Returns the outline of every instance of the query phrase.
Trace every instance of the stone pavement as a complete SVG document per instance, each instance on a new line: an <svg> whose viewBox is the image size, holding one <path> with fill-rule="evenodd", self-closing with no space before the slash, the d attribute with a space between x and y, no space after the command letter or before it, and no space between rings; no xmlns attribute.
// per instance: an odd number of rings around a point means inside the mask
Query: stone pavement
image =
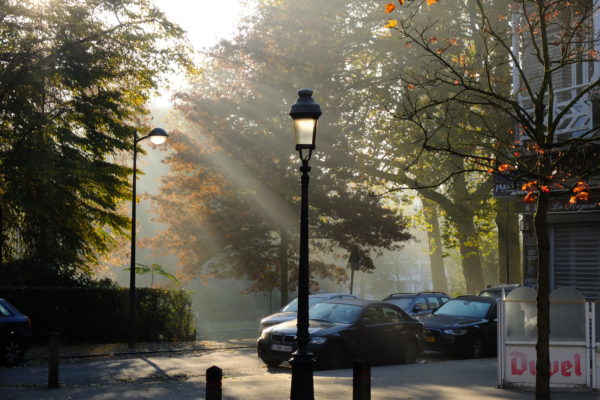
<svg viewBox="0 0 600 400"><path fill-rule="evenodd" d="M219 365L224 370L223 389L223 400L254 400L289 399L291 373L289 368L268 369L257 359L255 350L250 348L208 350L183 354L177 353L170 356L163 354L155 356L144 354L122 358L86 360L61 364L61 389L46 389L47 368L43 365L9 369L0 369L0 400L77 400L150 399L173 400L204 399L205 370L212 365ZM496 387L496 358L488 358L480 360L451 360L409 365L392 365L372 367L372 400L378 400L438 400L534 399L532 391L500 389ZM352 399L352 369L327 371L317 371L314 375L316 400L335 399ZM600 400L600 393L587 391L574 392L558 392L553 394L553 400Z"/></svg>
<svg viewBox="0 0 600 400"><path fill-rule="evenodd" d="M203 340L180 342L145 342L137 343L134 353L140 355L147 354L151 355L162 354L173 354L187 352L242 348L255 348L256 344L256 338L248 337L236 338L216 340ZM132 353L128 348L128 343L111 343L109 344L93 344L61 345L60 350L61 357L64 359L73 359L102 358L118 356L125 356ZM48 354L48 345L34 345L26 352L24 365L29 366L33 366L46 361Z"/></svg>

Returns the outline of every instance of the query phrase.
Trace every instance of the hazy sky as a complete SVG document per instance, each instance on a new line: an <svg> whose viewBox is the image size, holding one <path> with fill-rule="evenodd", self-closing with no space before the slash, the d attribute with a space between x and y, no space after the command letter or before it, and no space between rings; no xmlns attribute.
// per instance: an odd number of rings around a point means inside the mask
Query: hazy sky
<svg viewBox="0 0 600 400"><path fill-rule="evenodd" d="M228 0L154 0L155 4L164 12L170 20L178 24L188 32L188 36L195 49L199 50L217 43L219 39L231 37L235 32L241 15L246 14L248 11L243 9L240 1ZM154 105L164 106L168 104L169 94L165 94L160 98L152 100Z"/></svg>
<svg viewBox="0 0 600 400"><path fill-rule="evenodd" d="M154 0L155 5L161 9L166 14L168 19L176 23L186 30L189 38L195 50L200 50L215 44L222 38L228 38L234 35L241 15L247 14L248 10L242 8L239 0ZM146 143L145 147L148 151L146 155L140 155L140 168L146 173L140 177L138 193L147 193L156 194L159 188L158 181L159 177L167 171L167 167L161 161L165 156L164 150L169 147L152 148ZM142 198L139 208L139 218L143 219L143 224L140 231L140 238L150 236L155 230L165 227L150 220L151 215L149 214L150 202ZM152 99L152 106L160 108L169 107L171 94L163 88L161 97ZM157 262L148 253L141 250L138 256L138 261L145 263ZM183 77L173 77L172 89L177 89L178 85L177 80ZM165 261L165 265L173 265L174 263ZM164 127L169 132L169 127L167 123Z"/></svg>

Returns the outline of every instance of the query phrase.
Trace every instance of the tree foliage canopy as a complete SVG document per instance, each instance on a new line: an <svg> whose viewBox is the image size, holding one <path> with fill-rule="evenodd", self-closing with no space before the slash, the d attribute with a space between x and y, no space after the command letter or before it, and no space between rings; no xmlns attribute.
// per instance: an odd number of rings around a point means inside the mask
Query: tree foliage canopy
<svg viewBox="0 0 600 400"><path fill-rule="evenodd" d="M515 189L523 192L525 202L536 204L534 221L538 258L536 399L550 399L549 319L550 251L547 218L550 198L570 197L571 203L589 201L594 180L600 171L597 112L598 90L600 83L598 60L600 44L594 21L599 6L592 0L563 1L543 0L489 1L475 0L469 16L477 24L466 31L471 35L467 41L441 30L433 11L426 10L423 2L414 1L399 10L399 18L387 23L403 43L416 47L427 66L415 71L399 71L399 79L404 85L397 117L417 128L422 134L421 146L426 151L463 160L465 167L460 173L477 172L494 174L514 183ZM494 114L508 118L515 123L499 129L483 124L481 130L466 147L451 141L447 127L466 122L474 118L486 122ZM453 119L454 109L462 109L470 118L462 120ZM498 71L513 68L509 81ZM433 8L448 9L448 5L441 1Z"/></svg>
<svg viewBox="0 0 600 400"><path fill-rule="evenodd" d="M59 1L8 0L0 2L0 143L1 255L14 279L21 283L43 282L49 284L85 278L98 254L107 250L113 236L123 234L130 220L116 212L117 205L130 195L129 168L116 162L120 153L132 151L135 130L145 130L140 122L147 113L146 103L153 90L157 88L162 73L189 64L182 30L171 23L148 0L65 0Z"/></svg>
<svg viewBox="0 0 600 400"><path fill-rule="evenodd" d="M379 3L352 1L352 13L340 35L352 44L347 47L345 67L337 72L343 89L346 107L343 114L350 143L349 149L356 164L361 166L361 186L382 194L392 191L418 190L421 199L442 209L451 224L456 240L446 241L446 246L457 248L460 252L467 293L477 293L484 285L480 237L486 232L486 223L480 216L494 217L487 212L493 203L491 196L491 177L471 170L462 158L450 153L429 152L422 146L442 146L447 143L462 149L471 149L474 142L491 146L491 139L480 141L481 131L491 127L495 128L510 124L510 119L492 112L478 117L464 107L438 108L438 119L444 117L447 124L434 126L424 120L408 121L399 117L409 95L416 91L417 87L404 77L424 74L434 68L433 63L424 57L418 45L412 39L402 43L381 25L382 8ZM410 26L416 29L428 26L441 34L430 38L431 42L438 42L455 46L452 50L456 58L467 49L478 22L472 14L472 3L460 1L447 8L433 6L427 8L427 15L415 14ZM431 87L432 97L449 95L448 87ZM510 83L510 70L506 68L497 70L498 78ZM428 99L425 93L419 100L427 105ZM388 4L387 10L394 11L397 4Z"/></svg>
<svg viewBox="0 0 600 400"><path fill-rule="evenodd" d="M340 1L324 2L286 2L289 7L259 1L258 13L240 29L240 34L230 41L223 42L208 52L204 73L189 91L180 95L179 111L186 121L185 132L173 141L175 153L170 160L171 174L164 180L162 192L158 198L162 221L170 226L158 241L169 244L190 276L207 275L247 278L254 282L250 290L265 290L276 286L282 261L296 261L300 180L296 167L301 165L293 151L292 121L287 115L300 87L311 87L323 111L317 135L317 149L311 161L310 206L311 269L315 276L343 279L345 274L342 268L332 268L332 258L315 259L317 254L346 257L353 246L360 246L366 271L374 268L369 252L397 248L410 237L402 216L388 208L383 201L357 189L356 181L361 166L354 163L349 153L348 121L341 117L346 108L345 97L337 77L346 64L346 55L357 42L349 42L335 35L350 11ZM290 288L294 283L294 266L290 275Z"/></svg>

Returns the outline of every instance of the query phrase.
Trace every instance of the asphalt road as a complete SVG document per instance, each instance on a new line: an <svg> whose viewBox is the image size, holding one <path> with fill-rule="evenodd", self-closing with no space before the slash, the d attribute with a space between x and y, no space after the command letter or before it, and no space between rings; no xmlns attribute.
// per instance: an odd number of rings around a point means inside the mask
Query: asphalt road
<svg viewBox="0 0 600 400"><path fill-rule="evenodd" d="M254 349L223 350L155 356L134 356L118 359L82 360L61 364L60 373L61 389L46 389L48 369L44 366L0 369L0 399L5 400L33 399L37 400L54 399L68 400L85 399L101 400L124 399L143 399L180 400L205 398L205 370L214 364L224 369L223 399L263 400L268 399L289 399L291 372L289 368L267 369L258 358ZM529 391L497 389L496 384L496 358L489 358L480 360L442 360L410 365L392 365L372 367L372 399L434 399L438 400L493 399L534 399L533 393ZM314 373L315 399L352 399L352 369L329 371L318 371ZM577 393L559 393L553 396L553 400L570 399L600 399L600 393L581 392Z"/></svg>

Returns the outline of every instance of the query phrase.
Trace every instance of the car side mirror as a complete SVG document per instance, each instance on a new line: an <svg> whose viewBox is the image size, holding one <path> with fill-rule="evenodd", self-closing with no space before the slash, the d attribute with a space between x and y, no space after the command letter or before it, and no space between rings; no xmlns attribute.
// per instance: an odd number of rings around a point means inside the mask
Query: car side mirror
<svg viewBox="0 0 600 400"><path fill-rule="evenodd" d="M361 327L364 327L370 324L370 319L368 318L362 318L359 323L360 328Z"/></svg>

